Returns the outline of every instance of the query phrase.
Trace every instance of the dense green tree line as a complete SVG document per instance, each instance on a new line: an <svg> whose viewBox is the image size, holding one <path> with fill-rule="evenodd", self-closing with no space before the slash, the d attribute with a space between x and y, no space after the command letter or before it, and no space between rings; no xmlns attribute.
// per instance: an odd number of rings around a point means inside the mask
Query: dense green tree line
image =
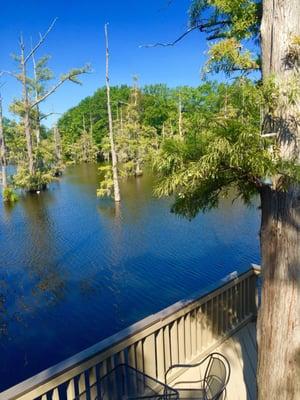
<svg viewBox="0 0 300 400"><path fill-rule="evenodd" d="M70 151L72 146L79 140L83 133L87 131L91 133L91 137L96 145L100 145L103 138L107 135L108 127L108 119L106 97L106 90L104 86L95 92L95 94L84 99L80 102L78 106L74 107L66 112L58 121L58 127L61 133L66 157L72 159L72 155ZM118 87L111 87L111 94L113 105L113 116L115 120L117 117L118 108L122 102L127 102L130 94L130 88L125 85Z"/></svg>
<svg viewBox="0 0 300 400"><path fill-rule="evenodd" d="M116 138L121 135L123 127L128 123L128 119L133 118L145 129L149 129L160 138L181 135L195 135L200 132L208 119L218 111L229 95L231 85L219 84L215 82L208 82L196 87L190 87L186 86L174 88L170 88L164 84L148 85L138 90L138 103L133 107L130 103L133 88L128 86L111 87L112 111ZM79 105L69 110L59 119L58 124L62 139L65 158L76 161L76 153L79 158L77 148L84 148L78 145L85 132L90 132L90 137L97 149L98 157L103 157L107 154L106 142L108 127L108 118L106 100L106 90L103 86L95 92L95 94L82 100Z"/></svg>
<svg viewBox="0 0 300 400"><path fill-rule="evenodd" d="M205 82L197 87L182 86L170 89L166 84L149 85L139 88L136 80L132 87L124 85L111 88L111 97L114 134L118 161L121 177L142 175L145 163L152 161L158 169L164 168L167 158L159 160L163 153L173 141L182 146L188 146L194 156L201 146L209 145L208 131L213 126L224 137L237 138L236 129L244 130L255 129L259 132L260 104L256 85L244 79L229 84L213 82ZM61 116L53 129L47 129L41 122L39 126L39 141L33 136L33 143L35 144L36 176L45 183L51 182L54 175L59 175L66 163L93 162L110 159L110 148L108 136L108 121L106 89L102 87ZM27 156L23 123L4 118L4 132L6 140L7 162L18 166L17 182L16 187L26 188L26 166L22 169ZM111 195L112 184L110 167L101 168L105 179L101 182L98 195ZM11 183L16 182L15 176Z"/></svg>

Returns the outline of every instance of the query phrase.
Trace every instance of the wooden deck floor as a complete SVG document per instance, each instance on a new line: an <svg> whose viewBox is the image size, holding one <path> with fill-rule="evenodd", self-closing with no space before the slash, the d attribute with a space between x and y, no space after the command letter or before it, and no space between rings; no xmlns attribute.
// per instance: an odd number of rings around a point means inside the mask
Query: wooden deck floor
<svg viewBox="0 0 300 400"><path fill-rule="evenodd" d="M256 376L257 354L256 331L256 324L252 321L235 333L235 334L214 350L224 355L229 361L231 368L231 374L226 393L223 399L230 400L256 400ZM197 371L190 369L180 376L180 381L187 382L203 377L204 371ZM187 400L194 397L191 395L187 395Z"/></svg>

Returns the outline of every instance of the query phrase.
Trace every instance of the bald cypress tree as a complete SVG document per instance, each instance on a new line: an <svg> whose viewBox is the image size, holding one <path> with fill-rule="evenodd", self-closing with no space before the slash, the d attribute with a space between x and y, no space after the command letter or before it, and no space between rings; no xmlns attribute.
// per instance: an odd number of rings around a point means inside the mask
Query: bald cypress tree
<svg viewBox="0 0 300 400"><path fill-rule="evenodd" d="M300 58L300 0L278 0L194 0L190 9L191 27L179 39L167 45L173 44L195 29L203 32L211 43L204 73L219 72L238 75L255 70L262 72L262 83L252 88L240 78L237 82L244 100L238 106L231 103L229 95L222 110L215 115L194 144L168 141L155 163L157 169L161 176L161 181L157 190L158 194L177 194L173 210L192 218L200 211L217 205L220 194L226 194L231 187L248 203L254 194L260 194L262 217L260 237L261 243L263 283L261 307L259 311L258 328L259 357L258 362L258 396L259 400L272 399L296 400L300 398L300 188L299 160L300 156L300 82L299 78ZM261 108L263 115L262 124L254 120L251 110L257 106Z"/></svg>
<svg viewBox="0 0 300 400"><path fill-rule="evenodd" d="M57 82L53 84L47 91L42 84L52 78L50 72L46 67L47 57L40 60L36 64L34 56L43 44L56 23L55 18L45 33L40 36L36 44L27 52L26 45L22 34L19 40L20 54L13 56L18 66L18 72L10 71L2 71L2 74L6 74L13 77L21 84L22 90L22 96L20 100L16 100L11 106L11 110L21 118L26 142L26 149L27 155L26 166L22 165L15 178L16 185L29 191L35 191L45 187L52 178L51 171L44 169L43 162L39 162L37 155L39 151L38 145L40 140L40 122L41 120L39 106L55 92L67 81L80 84L78 77L82 74L89 72L90 68L88 65L80 68L76 68L71 70L65 74L61 75ZM31 79L28 72L29 61L34 60L34 77ZM37 145L36 147L33 139L34 121L38 128L36 132ZM42 170L38 164L43 165Z"/></svg>
<svg viewBox="0 0 300 400"><path fill-rule="evenodd" d="M6 146L4 132L3 116L2 109L2 97L0 92L0 149L1 169L1 173L3 193L4 193L7 187L7 175L6 171L7 163L6 150Z"/></svg>

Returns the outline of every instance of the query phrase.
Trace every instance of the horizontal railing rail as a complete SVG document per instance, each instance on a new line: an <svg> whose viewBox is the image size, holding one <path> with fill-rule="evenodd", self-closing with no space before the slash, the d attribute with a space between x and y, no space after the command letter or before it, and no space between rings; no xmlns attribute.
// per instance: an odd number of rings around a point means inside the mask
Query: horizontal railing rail
<svg viewBox="0 0 300 400"><path fill-rule="evenodd" d="M256 317L258 300L258 291L257 278L260 273L260 267L252 266L248 271L239 275L231 274L224 280L220 281L188 299L180 301L169 307L136 323L131 326L58 364L11 388L0 394L0 400L94 400L97 396L99 388L98 381L118 364L125 363L163 382L165 372L172 364L185 363L198 358L214 348L247 322Z"/></svg>

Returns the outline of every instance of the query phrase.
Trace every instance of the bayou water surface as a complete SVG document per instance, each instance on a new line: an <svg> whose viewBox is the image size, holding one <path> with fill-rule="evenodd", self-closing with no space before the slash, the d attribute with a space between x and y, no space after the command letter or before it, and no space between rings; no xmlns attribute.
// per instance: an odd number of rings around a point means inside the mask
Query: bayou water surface
<svg viewBox="0 0 300 400"><path fill-rule="evenodd" d="M246 208L240 201L223 200L219 209L200 215L191 222L170 213L171 200L152 198L153 179L149 176L125 181L121 184L122 201L120 211L116 214L111 200L98 200L95 194L98 185L97 166L92 165L69 166L60 181L52 184L49 190L38 195L23 196L13 208L0 206L0 391L80 351L142 318L146 317L224 277L229 273L246 269L251 262L259 263L259 246L258 233L260 216L256 206Z"/></svg>

